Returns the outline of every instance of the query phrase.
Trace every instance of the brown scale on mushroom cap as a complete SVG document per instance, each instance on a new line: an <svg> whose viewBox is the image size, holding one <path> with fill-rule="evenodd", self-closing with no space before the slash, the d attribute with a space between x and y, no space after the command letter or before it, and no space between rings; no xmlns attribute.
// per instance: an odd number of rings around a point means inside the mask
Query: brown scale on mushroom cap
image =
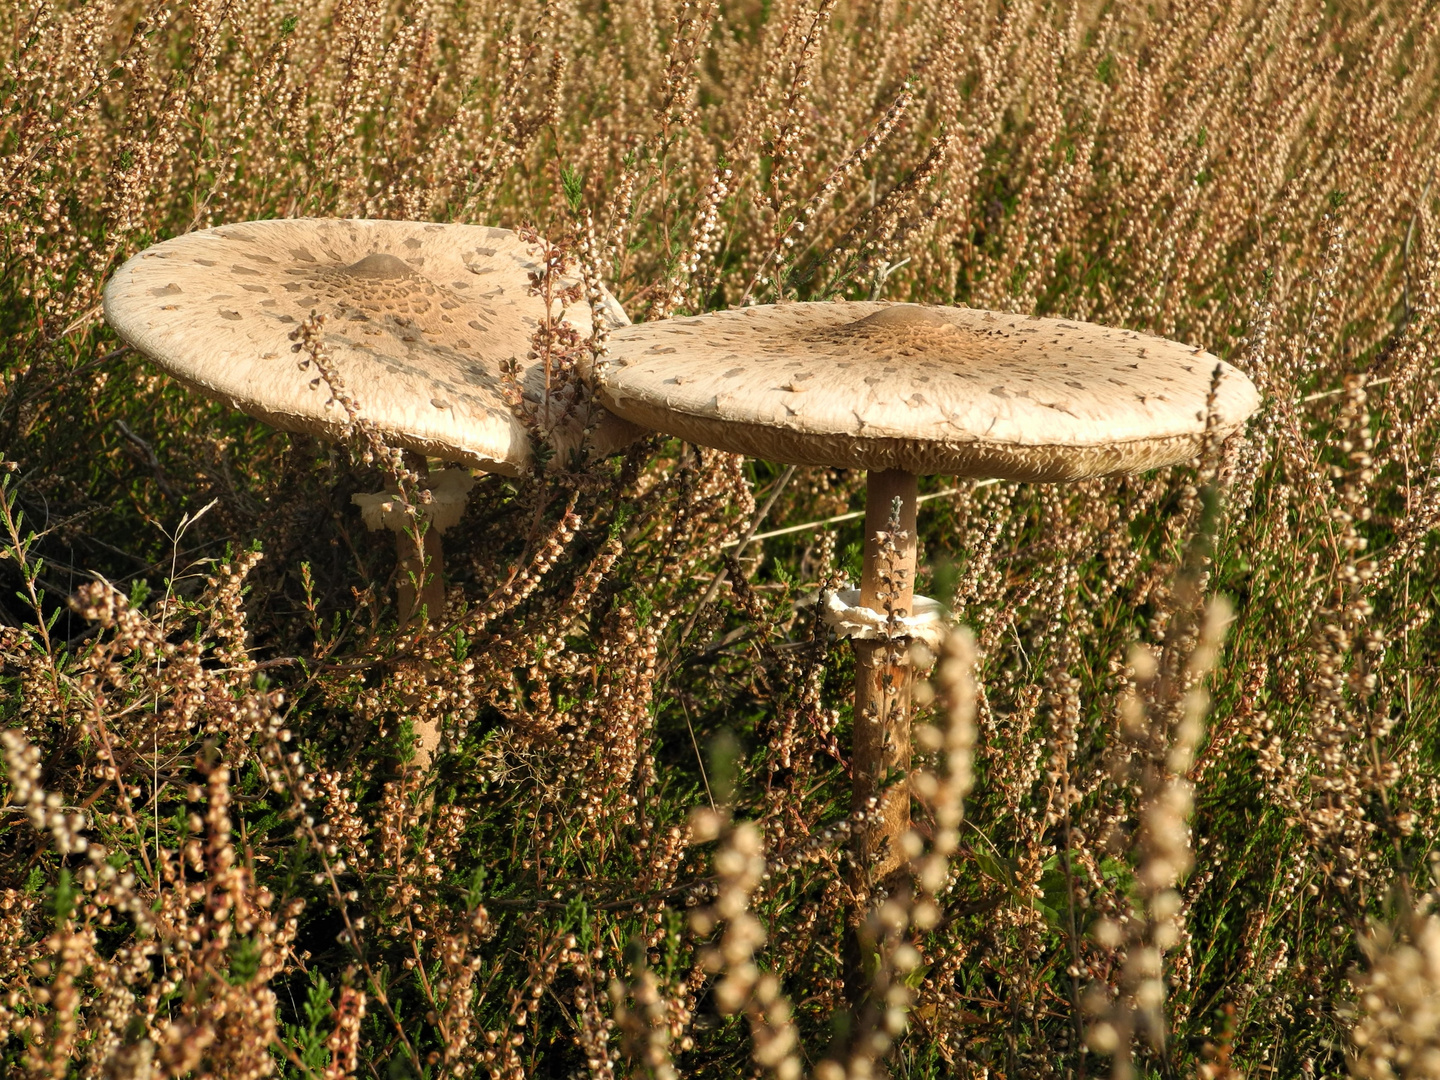
<svg viewBox="0 0 1440 1080"><path fill-rule="evenodd" d="M545 384L542 366L525 358L543 311L542 301L528 293L528 273L539 268L522 239L510 231L478 226L359 220L296 219L245 223L192 233L145 250L122 266L105 288L105 316L123 339L182 381L276 427L334 437L345 429L345 416L313 369L302 369L289 335L314 311L326 316L324 345L363 414L396 446L493 471L514 473L527 465L531 452L526 428L512 413L500 374L502 363L513 358L521 364L526 397L539 401ZM580 417L554 436L561 451L578 442L587 418L596 422L590 445L603 455L637 436L634 427L597 408L595 417ZM557 313L583 334L590 332L589 306L582 302ZM607 313L616 324L628 320L607 294Z"/></svg>
<svg viewBox="0 0 1440 1080"><path fill-rule="evenodd" d="M1259 402L1255 390L1242 373L1203 350L1138 333L1067 321L950 307L838 302L755 307L623 328L614 332L600 398L618 416L707 446L786 463L1026 480L1061 480L1148 469L1189 459L1197 453L1206 427L1205 403L1217 365L1221 370L1214 407L1217 434L1233 432Z"/></svg>

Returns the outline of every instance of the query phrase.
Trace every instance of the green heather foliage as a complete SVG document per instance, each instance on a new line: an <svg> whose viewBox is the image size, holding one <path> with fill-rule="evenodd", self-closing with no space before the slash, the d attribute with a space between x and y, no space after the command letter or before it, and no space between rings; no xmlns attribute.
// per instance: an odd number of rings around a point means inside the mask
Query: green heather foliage
<svg viewBox="0 0 1440 1080"><path fill-rule="evenodd" d="M0 555L0 1057L7 1077L782 1077L1440 1077L1440 926L1429 913L1437 804L1440 359L1439 4L1422 0L9 0L0 6ZM384 486L371 444L329 445L280 433L180 387L117 342L98 316L101 285L120 261L154 241L226 221L294 215L400 217L532 227L601 276L637 321L758 301L878 297L1062 315L1194 341L1245 369L1266 398L1247 430L1190 467L1067 485L927 481L921 515L922 591L951 603L961 623L919 704L912 889L857 897L847 865L850 649L822 634L809 598L857 569L855 520L730 547L776 493L759 531L841 515L861 504L863 475L750 462L654 436L615 458L513 479L481 477L463 523L445 535L450 605L433 635L397 628L393 544L365 532L349 496ZM871 992L851 1009L844 956L855 941ZM414 732L439 726L444 741L429 770L413 767Z"/></svg>

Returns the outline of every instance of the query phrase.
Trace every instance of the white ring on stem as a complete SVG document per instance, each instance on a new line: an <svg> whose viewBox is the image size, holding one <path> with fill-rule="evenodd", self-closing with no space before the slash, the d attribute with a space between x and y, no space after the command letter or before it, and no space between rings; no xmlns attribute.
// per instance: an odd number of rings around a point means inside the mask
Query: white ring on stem
<svg viewBox="0 0 1440 1080"><path fill-rule="evenodd" d="M910 615L893 621L885 614L859 604L860 589L849 588L838 590L827 590L822 596L822 618L839 636L860 640L892 640L898 636L925 644L933 653L937 653L949 630L950 612L939 601L919 595L913 596ZM896 622L901 633L891 632Z"/></svg>
<svg viewBox="0 0 1440 1080"><path fill-rule="evenodd" d="M421 486L430 489L431 501L427 504L416 504L415 508L418 514L429 518L431 525L439 534L458 523L464 512L467 497L475 482L475 478L467 468L450 468L432 474ZM408 524L396 491L352 495L352 503L359 508L366 525L373 532L385 527L396 532L404 531Z"/></svg>

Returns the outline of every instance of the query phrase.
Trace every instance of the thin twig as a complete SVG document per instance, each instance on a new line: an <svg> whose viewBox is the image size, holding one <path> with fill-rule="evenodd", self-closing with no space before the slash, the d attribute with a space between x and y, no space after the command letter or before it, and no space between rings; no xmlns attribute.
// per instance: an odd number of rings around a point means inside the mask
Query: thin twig
<svg viewBox="0 0 1440 1080"><path fill-rule="evenodd" d="M146 464L150 469L158 486L165 495L171 498L177 498L176 492L168 481L158 458L152 446L129 427L124 420L116 418L115 425L124 437L128 441L140 451Z"/></svg>
<svg viewBox="0 0 1440 1080"><path fill-rule="evenodd" d="M92 321L101 313L102 305L95 304L77 317L62 330L60 337L63 338L80 329Z"/></svg>
<svg viewBox="0 0 1440 1080"><path fill-rule="evenodd" d="M1433 173L1423 190L1408 224L1402 249L1403 279L1403 306L1404 310L1403 321L1408 321L1413 311L1411 303L1411 285L1410 254L1413 236L1417 222L1434 181Z"/></svg>
<svg viewBox="0 0 1440 1080"><path fill-rule="evenodd" d="M1348 388L1342 387L1331 390L1312 393L1300 398L1299 402L1304 403L1340 395L1346 392ZM1386 384L1392 381L1392 377L1387 376L1367 382L1363 385L1363 389Z"/></svg>
<svg viewBox="0 0 1440 1080"><path fill-rule="evenodd" d="M815 521L785 527L746 537L746 541L760 542L767 539L864 517L866 511L860 510L846 513ZM965 489L960 487L953 487L917 497L916 502L921 503L955 494ZM975 484L973 490L1002 482L1000 479L986 479ZM721 547L730 547L743 544L741 540L725 542Z"/></svg>
<svg viewBox="0 0 1440 1080"><path fill-rule="evenodd" d="M699 747L686 702L682 698L680 702L685 716L687 725L707 797L713 812L717 808L709 783L702 756Z"/></svg>
<svg viewBox="0 0 1440 1080"><path fill-rule="evenodd" d="M877 272L876 279L868 300L874 302L880 300L889 277L895 272L911 262L911 257L907 256L896 263L882 262Z"/></svg>

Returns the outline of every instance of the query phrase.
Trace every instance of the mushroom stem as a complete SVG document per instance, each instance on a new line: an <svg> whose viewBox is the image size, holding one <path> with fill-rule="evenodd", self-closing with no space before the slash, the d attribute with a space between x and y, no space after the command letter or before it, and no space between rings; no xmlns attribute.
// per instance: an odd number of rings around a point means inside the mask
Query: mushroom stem
<svg viewBox="0 0 1440 1080"><path fill-rule="evenodd" d="M397 596L402 627L414 627L422 608L426 611L425 625L416 627L422 634L443 618L445 592L441 535L460 520L473 479L468 470L451 468L432 475L423 456L407 454L407 466L421 477L423 485L430 489L431 501L418 511L424 522L404 514L392 491L352 496L370 530L389 528L395 535L398 568ZM415 717L415 768L426 772L440 743L439 725L433 718ZM423 673L433 670L433 661L420 659L413 661ZM423 538L417 543L415 531L424 526Z"/></svg>
<svg viewBox="0 0 1440 1080"><path fill-rule="evenodd" d="M422 522L411 518L410 527L395 530L395 537L399 577L397 595L402 626L409 626L418 619L423 607L427 625L442 618L445 594L441 530L433 520ZM431 717L416 717L413 724L414 746L414 767L421 773L427 773L439 748L440 730L438 722ZM410 451L405 451L406 466L418 475L423 486L428 486L431 477L426 456ZM414 533L424 526L422 542L417 545ZM422 666L431 667L430 661L422 661Z"/></svg>
<svg viewBox="0 0 1440 1080"><path fill-rule="evenodd" d="M913 672L906 638L889 641L853 640L856 658L853 752L852 811L865 808L872 797L880 796L879 821L859 829L854 840L864 885L886 878L905 861L900 842L910 823L909 782L902 780L885 789L886 779L895 771L908 774L911 758L909 710ZM875 611L910 614L917 554L916 520L917 475L897 469L868 473L863 565L860 604ZM890 534L890 519L897 499L899 503L899 534ZM881 536L887 535L894 548L882 551Z"/></svg>
<svg viewBox="0 0 1440 1080"><path fill-rule="evenodd" d="M396 555L399 569L397 595L402 625L409 625L417 618L423 606L429 622L438 621L443 614L445 593L443 548L439 529L432 521L425 530L422 544L417 545L413 528L395 530ZM406 465L420 475L422 484L429 481L428 463L423 456L406 451Z"/></svg>

